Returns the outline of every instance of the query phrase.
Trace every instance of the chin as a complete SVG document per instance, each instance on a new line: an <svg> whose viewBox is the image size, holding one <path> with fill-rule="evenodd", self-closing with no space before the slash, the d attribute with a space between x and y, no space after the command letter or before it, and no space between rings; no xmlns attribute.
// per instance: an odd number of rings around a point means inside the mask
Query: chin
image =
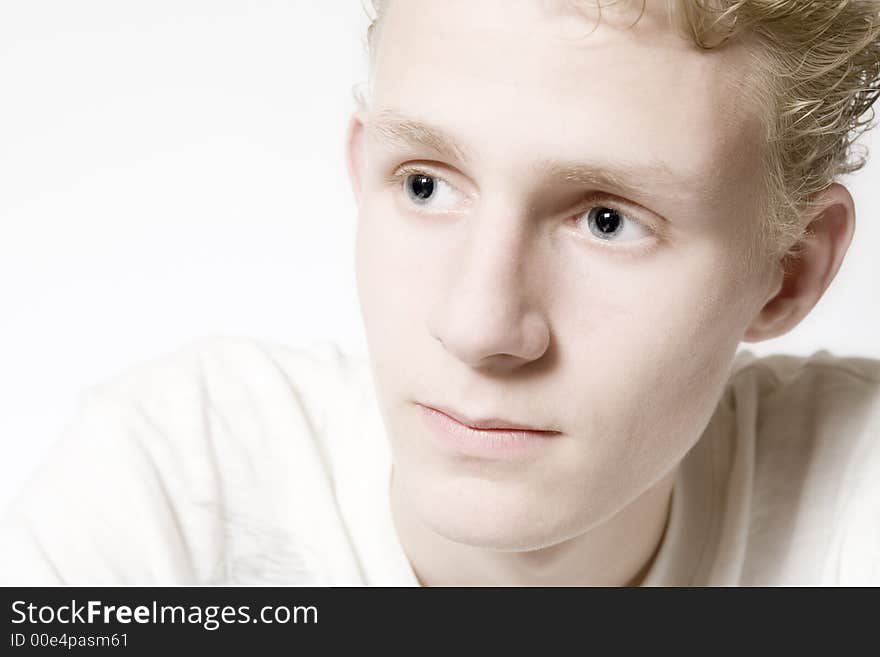
<svg viewBox="0 0 880 657"><path fill-rule="evenodd" d="M412 510L423 524L433 532L451 541L469 546L501 551L530 551L554 545L586 530L565 516L564 509L556 500L549 500L530 488L527 482L502 482L462 476L440 480L421 475L413 486L409 481L404 483Z"/></svg>

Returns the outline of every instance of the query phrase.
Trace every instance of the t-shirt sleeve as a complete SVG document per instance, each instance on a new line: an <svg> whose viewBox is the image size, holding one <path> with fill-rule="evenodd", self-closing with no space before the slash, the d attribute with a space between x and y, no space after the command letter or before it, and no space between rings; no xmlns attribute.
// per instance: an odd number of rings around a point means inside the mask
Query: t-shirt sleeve
<svg viewBox="0 0 880 657"><path fill-rule="evenodd" d="M220 566L222 547L215 514L197 503L193 488L199 484L175 465L174 442L161 423L135 401L106 396L93 388L81 394L75 417L36 472L0 519L0 584L29 586L59 584L86 585L197 583L210 583L213 565ZM211 486L211 474L204 472L202 485Z"/></svg>
<svg viewBox="0 0 880 657"><path fill-rule="evenodd" d="M824 349L807 356L776 354L758 359L748 354L741 359L748 366L739 371L735 382L740 435L754 435L754 469L750 499L751 511L744 581L750 585L763 585L767 582L800 585L832 585L859 586L880 584L880 393L880 360L851 356L837 356Z"/></svg>
<svg viewBox="0 0 880 657"><path fill-rule="evenodd" d="M333 343L316 343L300 349L239 336L211 336L188 343L171 353L132 366L82 392L73 418L29 483L0 517L0 585L109 585L318 584L356 581L360 572L337 501L336 471L343 456L351 453L352 420L361 378Z"/></svg>

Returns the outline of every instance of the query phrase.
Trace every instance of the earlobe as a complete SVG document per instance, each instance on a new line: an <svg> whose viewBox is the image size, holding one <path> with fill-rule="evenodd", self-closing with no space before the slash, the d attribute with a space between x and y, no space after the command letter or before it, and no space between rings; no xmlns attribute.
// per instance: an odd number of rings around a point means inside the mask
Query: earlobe
<svg viewBox="0 0 880 657"><path fill-rule="evenodd" d="M364 136L365 132L363 115L358 111L351 116L348 126L346 140L346 164L350 183L356 202L360 202L363 168Z"/></svg>
<svg viewBox="0 0 880 657"><path fill-rule="evenodd" d="M813 216L806 233L798 245L798 253L790 252L777 264L777 276L781 275L782 279L775 294L768 299L743 336L744 342L757 342L780 336L788 332L803 320L816 304L830 285L839 270L852 239L855 223L854 203L848 190L840 184L834 183L816 197L812 212Z"/></svg>

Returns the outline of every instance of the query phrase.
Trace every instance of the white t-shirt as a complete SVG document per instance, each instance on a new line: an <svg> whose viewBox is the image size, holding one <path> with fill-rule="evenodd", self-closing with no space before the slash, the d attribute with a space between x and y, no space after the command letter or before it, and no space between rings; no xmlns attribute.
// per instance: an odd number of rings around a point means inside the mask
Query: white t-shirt
<svg viewBox="0 0 880 657"><path fill-rule="evenodd" d="M345 354L329 341L294 347L243 337L220 336L191 341L173 353L132 367L81 394L78 414L43 465L0 520L0 585L75 584L419 585L394 530L388 498L391 456L366 357ZM761 358L741 350L717 410L699 442L687 454L676 478L667 534L643 585L880 585L880 361L817 352L808 357L778 355Z"/></svg>

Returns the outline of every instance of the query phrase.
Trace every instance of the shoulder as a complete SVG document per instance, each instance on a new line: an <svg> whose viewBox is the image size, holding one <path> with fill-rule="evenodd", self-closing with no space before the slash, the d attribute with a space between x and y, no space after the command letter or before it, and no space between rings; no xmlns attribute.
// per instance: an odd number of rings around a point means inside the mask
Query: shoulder
<svg viewBox="0 0 880 657"><path fill-rule="evenodd" d="M776 354L760 357L747 350L740 351L736 356L732 367L731 380L749 380L759 387L763 394L782 393L790 392L810 383L817 385L831 381L849 384L856 387L877 390L880 386L880 359L855 356L839 356L823 349L808 355Z"/></svg>
<svg viewBox="0 0 880 657"><path fill-rule="evenodd" d="M138 441L157 461L199 464L210 460L214 468L223 469L228 477L241 470L239 463L246 461L263 473L283 463L298 470L322 468L331 476L344 445L372 398L372 382L367 357L346 352L334 342L321 340L292 345L247 336L211 335L188 341L173 351L129 367L84 392L83 412L138 437Z"/></svg>
<svg viewBox="0 0 880 657"><path fill-rule="evenodd" d="M139 397L163 399L189 391L201 394L228 393L234 388L265 387L284 383L305 386L318 386L338 384L362 369L365 359L345 352L333 341L315 341L292 346L270 340L238 335L209 335L190 340L175 349L140 362L130 364L112 376L90 387L87 393L111 401Z"/></svg>
<svg viewBox="0 0 880 657"><path fill-rule="evenodd" d="M880 577L880 491L875 473L880 470L880 360L853 356L837 356L824 349L804 356L778 354L759 358L747 351L737 355L727 389L740 444L753 448L751 545L752 553L747 571L757 583L769 581L788 582L861 583L868 577Z"/></svg>
<svg viewBox="0 0 880 657"><path fill-rule="evenodd" d="M834 450L841 458L860 443L880 441L877 424L880 417L880 359L852 356L836 356L825 349L808 355L776 354L759 358L747 350L736 355L726 392L729 403L736 414L738 429L753 429L758 450L797 449L802 459L807 457L807 448Z"/></svg>
<svg viewBox="0 0 880 657"><path fill-rule="evenodd" d="M290 346L241 336L210 336L186 342L177 349L130 366L83 392L77 416L0 526L0 552L14 555L21 573L10 579L83 583L129 582L202 583L233 582L305 583L318 581L324 572L322 544L338 533L333 505L334 441L343 422L356 423L356 416L339 412L351 395L362 393L365 360L349 356L331 342Z"/></svg>
<svg viewBox="0 0 880 657"><path fill-rule="evenodd" d="M764 425L778 423L790 428L782 433L794 433L794 428L799 427L807 434L828 433L833 427L837 433L861 434L867 420L880 416L880 359L852 356L837 356L825 349L808 355L777 354L759 357L748 351L738 353L733 365L727 391L739 410Z"/></svg>
<svg viewBox="0 0 880 657"><path fill-rule="evenodd" d="M162 425L192 432L194 423L208 424L220 421L254 422L260 417L273 421L291 421L294 415L306 416L312 430L320 431L332 415L331 401L348 398L364 387L368 368L365 357L347 353L332 341L314 341L292 346L270 340L238 335L209 335L188 341L172 351L129 365L112 376L84 390L81 397L86 408L98 406L109 414L114 410L132 412ZM210 427L200 426L202 433Z"/></svg>

